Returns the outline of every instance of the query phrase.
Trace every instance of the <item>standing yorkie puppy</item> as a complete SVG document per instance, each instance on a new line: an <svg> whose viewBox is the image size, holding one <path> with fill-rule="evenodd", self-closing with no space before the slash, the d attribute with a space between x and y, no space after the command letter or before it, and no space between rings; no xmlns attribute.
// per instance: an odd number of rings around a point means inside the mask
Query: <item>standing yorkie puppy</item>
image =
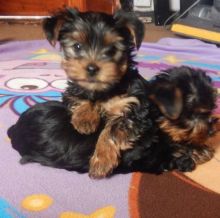
<svg viewBox="0 0 220 218"><path fill-rule="evenodd" d="M96 132L100 125L102 120L104 120L104 127L98 139L95 151L91 159L89 172L91 177L104 177L110 173L118 164L121 150L132 148L133 144L137 141L145 128L138 128L140 125L140 119L144 117L147 112L146 108L148 104L146 92L146 81L140 76L135 68L135 63L133 60L134 50L139 48L144 35L144 27L134 14L130 13L118 12L114 16L101 13L95 13L89 12L81 13L73 9L67 9L46 20L44 24L44 29L48 39L53 45L58 40L64 53L64 59L62 65L69 79L68 86L63 96L63 101L68 107L72 114L71 122L74 127L79 133L87 135Z"/></svg>

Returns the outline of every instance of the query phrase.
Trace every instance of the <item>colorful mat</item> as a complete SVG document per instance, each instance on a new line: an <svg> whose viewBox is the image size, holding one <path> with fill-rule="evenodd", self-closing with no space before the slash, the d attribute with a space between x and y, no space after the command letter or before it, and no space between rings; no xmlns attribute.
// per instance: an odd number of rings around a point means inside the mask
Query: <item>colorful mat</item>
<svg viewBox="0 0 220 218"><path fill-rule="evenodd" d="M131 218L193 217L219 217L220 199L220 184L220 180L214 175L219 173L219 168L213 163L212 169L213 181L208 183L202 182L206 175L206 171L198 176L185 175L174 172L158 176L138 173L114 176L108 179L98 180L91 180L88 176L59 169L55 169L34 164L20 165L18 153L11 148L9 139L6 134L7 128L17 120L19 115L28 108L36 103L51 100L59 100L62 92L66 85L66 76L60 68L61 55L58 48L54 50L47 41L37 41L15 42L0 45L0 168L0 218ZM176 39L165 38L157 43L144 43L138 54L139 69L143 76L148 79L160 71L172 66L185 65L205 69L212 78L216 87L220 89L220 49L213 45L204 43L198 40ZM215 113L220 113L219 106ZM196 172L201 172L200 168Z"/></svg>

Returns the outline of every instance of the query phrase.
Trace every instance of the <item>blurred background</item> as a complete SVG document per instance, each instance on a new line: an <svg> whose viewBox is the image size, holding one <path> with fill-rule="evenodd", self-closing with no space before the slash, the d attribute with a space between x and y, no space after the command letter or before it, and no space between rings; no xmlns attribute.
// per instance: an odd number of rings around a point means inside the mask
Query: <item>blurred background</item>
<svg viewBox="0 0 220 218"><path fill-rule="evenodd" d="M0 39L2 40L7 38L20 39L39 39L44 38L41 28L41 21L45 16L49 16L52 12L65 7L75 7L82 11L100 11L108 13L113 13L120 8L126 11L134 11L146 25L146 34L145 41L155 42L162 37L183 37L198 38L218 44L220 43L220 0L49 0L45 1L33 0L7 0L9 1L0 0Z"/></svg>

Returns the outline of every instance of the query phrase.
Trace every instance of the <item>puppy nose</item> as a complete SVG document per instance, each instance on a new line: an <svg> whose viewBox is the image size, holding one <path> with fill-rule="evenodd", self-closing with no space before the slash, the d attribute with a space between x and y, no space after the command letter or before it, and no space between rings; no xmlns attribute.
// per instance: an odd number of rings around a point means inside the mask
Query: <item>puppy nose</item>
<svg viewBox="0 0 220 218"><path fill-rule="evenodd" d="M99 70L99 67L97 65L93 64L89 64L86 69L88 73L89 76L95 76Z"/></svg>

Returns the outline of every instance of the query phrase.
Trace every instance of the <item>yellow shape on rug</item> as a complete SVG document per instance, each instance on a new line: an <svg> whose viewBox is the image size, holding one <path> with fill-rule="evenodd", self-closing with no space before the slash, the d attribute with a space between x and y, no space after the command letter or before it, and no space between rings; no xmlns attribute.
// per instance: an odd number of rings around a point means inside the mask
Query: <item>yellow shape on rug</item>
<svg viewBox="0 0 220 218"><path fill-rule="evenodd" d="M89 215L81 214L82 213L68 212L63 212L60 216L59 218L114 218L115 216L115 211L116 211L114 207L110 206L108 206L103 208L102 208Z"/></svg>
<svg viewBox="0 0 220 218"><path fill-rule="evenodd" d="M165 60L171 64L176 64L181 62L182 60L177 58L176 56L172 55L168 55L164 57L164 61Z"/></svg>
<svg viewBox="0 0 220 218"><path fill-rule="evenodd" d="M26 197L22 202L21 204L24 209L31 211L41 211L48 208L53 202L53 199L47 195L43 194L34 194L36 195L31 195Z"/></svg>
<svg viewBox="0 0 220 218"><path fill-rule="evenodd" d="M33 52L35 54L42 54L50 52L46 49L42 48L43 49L39 49Z"/></svg>

